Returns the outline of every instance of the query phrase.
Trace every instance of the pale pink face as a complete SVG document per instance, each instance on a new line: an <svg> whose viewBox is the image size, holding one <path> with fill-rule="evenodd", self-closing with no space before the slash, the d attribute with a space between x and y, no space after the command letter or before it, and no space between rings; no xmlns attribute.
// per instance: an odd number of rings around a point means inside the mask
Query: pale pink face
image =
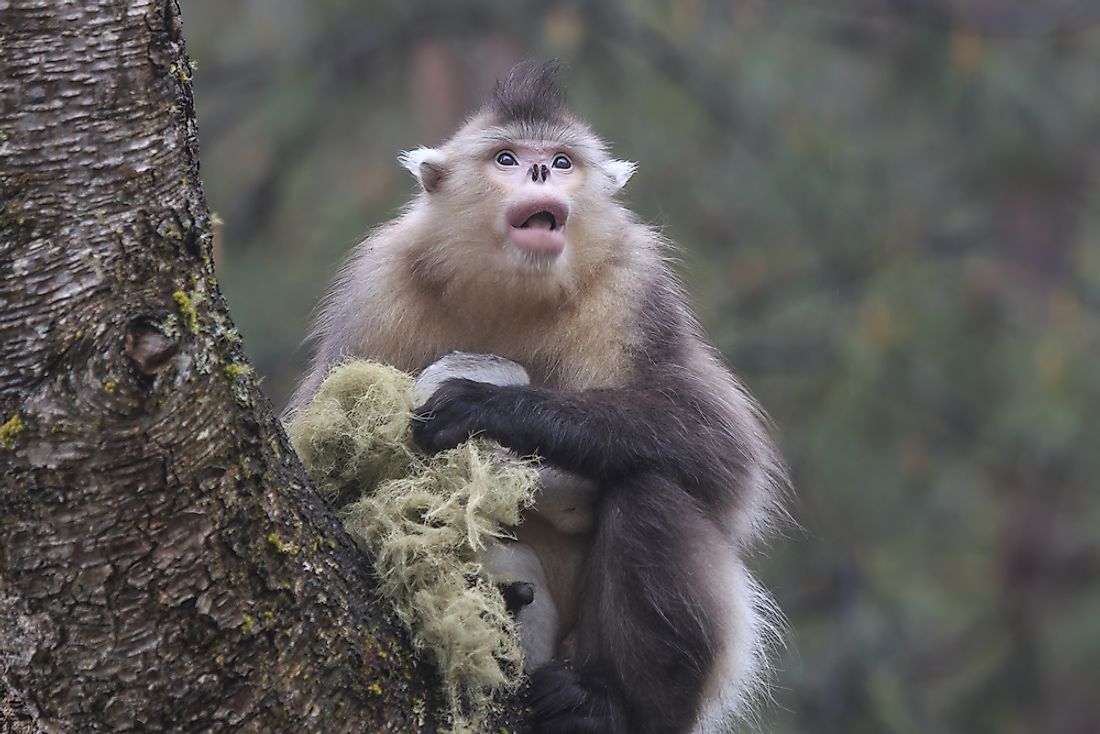
<svg viewBox="0 0 1100 734"><path fill-rule="evenodd" d="M577 122L498 124L490 115L484 114L471 120L440 148L417 148L402 154L400 161L421 183L422 193L415 203L417 219L430 229L424 239L433 257L447 265L436 267L436 274L470 273L472 278L497 289L505 282L515 283L525 297L564 293L585 273L589 273L608 256L628 216L613 198L634 172L634 163L609 158L602 142Z"/></svg>
<svg viewBox="0 0 1100 734"><path fill-rule="evenodd" d="M544 264L552 263L564 253L568 245L567 232L571 198L582 184L584 172L566 151L542 144L515 143L501 146L486 163L487 175L504 193L504 226L508 242L526 258Z"/></svg>

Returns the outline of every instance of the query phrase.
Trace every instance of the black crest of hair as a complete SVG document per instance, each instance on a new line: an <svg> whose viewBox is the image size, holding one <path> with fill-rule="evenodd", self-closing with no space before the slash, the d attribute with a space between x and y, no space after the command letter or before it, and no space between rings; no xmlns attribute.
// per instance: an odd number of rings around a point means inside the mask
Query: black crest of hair
<svg viewBox="0 0 1100 734"><path fill-rule="evenodd" d="M513 67L504 81L498 83L485 107L503 123L517 122L522 123L555 122L563 118L566 112L564 93L557 79L561 66L557 58L540 63L531 61L520 62Z"/></svg>

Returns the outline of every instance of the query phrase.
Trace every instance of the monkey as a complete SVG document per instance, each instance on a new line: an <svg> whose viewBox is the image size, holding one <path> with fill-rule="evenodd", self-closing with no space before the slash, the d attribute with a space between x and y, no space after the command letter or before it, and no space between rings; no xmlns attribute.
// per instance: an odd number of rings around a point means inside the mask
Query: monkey
<svg viewBox="0 0 1100 734"><path fill-rule="evenodd" d="M415 412L413 440L431 454L480 434L521 456L530 456L595 486L591 532L567 537L538 517L517 527L517 539L533 549L548 577L560 571L562 641L549 660L529 672L529 728L538 734L593 732L653 734L724 731L732 717L744 714L766 674L766 649L774 616L770 600L746 569L745 558L780 518L789 480L765 414L704 335L667 260L671 244L620 202L620 191L635 172L636 164L612 158L606 143L567 109L554 62L517 65L477 112L440 146L406 151L400 159L420 186L405 212L374 230L352 253L320 308L312 333L315 348L309 368L287 409L291 413L309 399L332 366L348 357L374 358L415 374L453 350L499 355L525 367L531 384L498 385L460 378L445 380ZM584 538L580 548L561 543L563 537Z"/></svg>
<svg viewBox="0 0 1100 734"><path fill-rule="evenodd" d="M488 545L481 553L482 563L490 577L497 581L507 607L517 621L526 670L531 670L549 662L562 643L563 614L567 623L573 619L573 608L561 606L573 599L576 578L594 521L594 500L598 489L592 482L544 464L538 467L539 489L534 509L525 513L525 523L530 526L541 522L540 546L546 549L548 564L546 568L531 544L504 540ZM448 380L456 377L496 385L528 385L530 381L526 370L520 365L497 356L453 351L426 368L418 375L413 392L413 400L426 401Z"/></svg>

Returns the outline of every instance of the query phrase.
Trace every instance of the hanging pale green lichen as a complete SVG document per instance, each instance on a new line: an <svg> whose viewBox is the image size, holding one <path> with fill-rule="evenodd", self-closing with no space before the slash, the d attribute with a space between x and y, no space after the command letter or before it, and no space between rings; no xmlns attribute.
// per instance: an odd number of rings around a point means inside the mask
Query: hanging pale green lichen
<svg viewBox="0 0 1100 734"><path fill-rule="evenodd" d="M340 509L348 532L373 558L381 593L419 651L427 652L440 669L454 731L480 731L496 690L516 687L522 678L522 655L514 622L492 582L483 574L478 552L502 535L502 526L518 525L522 511L532 504L538 475L532 466L504 456L487 442L473 441L428 458L411 447L412 376L374 362L356 361L334 368L313 399L287 426L288 435L321 492Z"/></svg>
<svg viewBox="0 0 1100 734"><path fill-rule="evenodd" d="M358 361L342 365L333 370L321 386L310 404L297 413L287 428L291 441L318 488L328 501L339 507L370 491L381 481L406 476L418 459L410 444L410 429L413 379L404 373L379 363Z"/></svg>

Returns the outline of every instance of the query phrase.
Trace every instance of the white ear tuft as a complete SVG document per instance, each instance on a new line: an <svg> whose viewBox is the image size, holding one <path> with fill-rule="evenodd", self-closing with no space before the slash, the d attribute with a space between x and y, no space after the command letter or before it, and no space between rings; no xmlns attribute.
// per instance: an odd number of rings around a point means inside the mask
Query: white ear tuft
<svg viewBox="0 0 1100 734"><path fill-rule="evenodd" d="M397 158L403 167L410 171L425 190L431 190L438 181L431 182L424 179L426 170L442 171L444 159L442 152L438 149L421 146L411 150L402 152Z"/></svg>
<svg viewBox="0 0 1100 734"><path fill-rule="evenodd" d="M610 160L605 167L613 179L617 189L621 189L634 174L637 169L637 164L631 161L617 160Z"/></svg>

